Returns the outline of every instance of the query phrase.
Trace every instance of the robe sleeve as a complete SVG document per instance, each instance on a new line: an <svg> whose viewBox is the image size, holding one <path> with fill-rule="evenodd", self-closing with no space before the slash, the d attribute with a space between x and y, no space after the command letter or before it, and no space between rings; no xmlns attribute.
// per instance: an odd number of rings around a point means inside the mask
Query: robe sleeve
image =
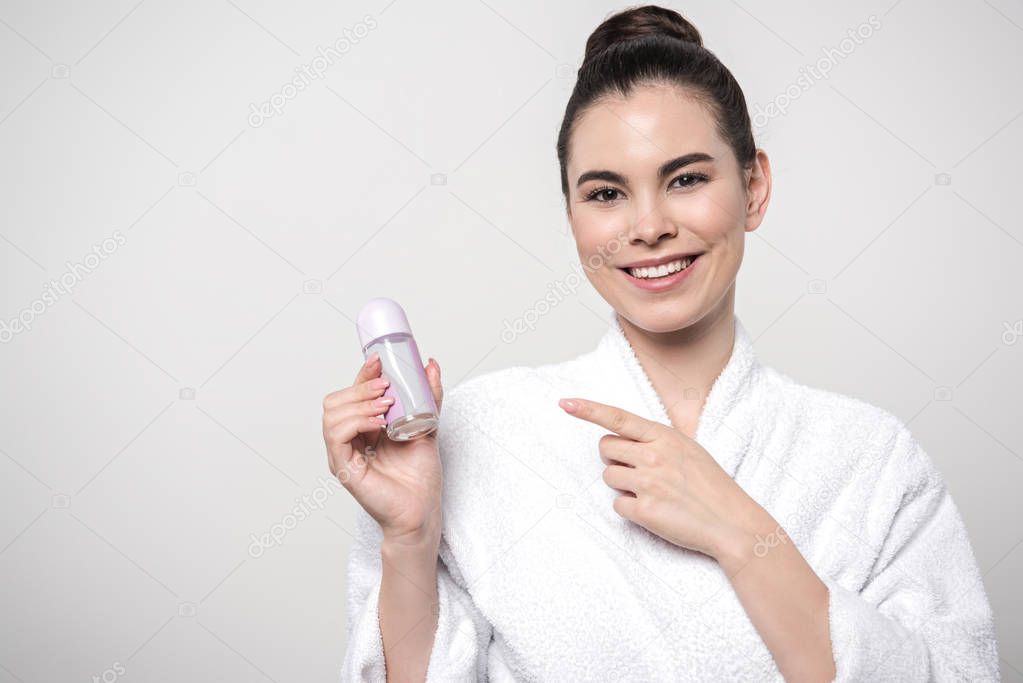
<svg viewBox="0 0 1023 683"><path fill-rule="evenodd" d="M382 562L380 554L382 531L374 519L360 506L356 505L356 537L351 548L347 570L347 645L340 679L346 683L386 682L386 673L378 608L382 574ZM439 602L438 625L428 666L426 683L457 681L486 681L488 648L492 637L492 627L473 603L443 536L438 561L437 585Z"/></svg>
<svg viewBox="0 0 1023 683"><path fill-rule="evenodd" d="M846 586L834 579L822 577L829 590L829 622L837 681L999 681L998 660L992 613L962 517L936 469L905 426L901 426L887 470L877 487L887 495L895 514L876 556L871 574L864 586Z"/></svg>

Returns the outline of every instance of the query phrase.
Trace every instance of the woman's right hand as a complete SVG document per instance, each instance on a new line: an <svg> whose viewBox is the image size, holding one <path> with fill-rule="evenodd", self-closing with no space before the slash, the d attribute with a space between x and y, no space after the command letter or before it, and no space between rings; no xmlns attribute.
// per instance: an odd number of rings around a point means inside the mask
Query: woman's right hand
<svg viewBox="0 0 1023 683"><path fill-rule="evenodd" d="M396 442L387 437L382 427L385 423L383 416L393 399L381 397L385 391L378 354L374 353L361 367L352 385L327 395L323 402L323 432L331 471L356 500L381 526L386 541L403 545L418 546L440 544L442 472L437 442L437 432L405 442ZM432 358L424 368L439 412L443 396L439 365Z"/></svg>

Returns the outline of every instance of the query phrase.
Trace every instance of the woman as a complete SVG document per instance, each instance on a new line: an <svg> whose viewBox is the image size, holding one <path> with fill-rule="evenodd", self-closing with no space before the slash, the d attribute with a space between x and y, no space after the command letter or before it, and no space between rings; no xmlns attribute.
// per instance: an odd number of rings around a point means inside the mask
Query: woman
<svg viewBox="0 0 1023 683"><path fill-rule="evenodd" d="M768 156L754 145L745 99L729 71L704 47L696 29L676 12L649 5L612 15L592 33L563 122L557 148L569 221L589 280L612 308L608 330L596 348L568 362L487 373L460 384L444 399L439 366L432 358L425 368L442 412L438 434L400 445L380 436L383 385L379 360L367 361L352 385L325 398L323 427L332 470L357 500L358 537L349 559L347 680L509 681L676 680L998 680L991 612L962 520L933 464L904 424L889 412L853 398L804 386L757 361L748 333L734 313L735 285L746 233L759 227L768 206L772 181Z"/></svg>

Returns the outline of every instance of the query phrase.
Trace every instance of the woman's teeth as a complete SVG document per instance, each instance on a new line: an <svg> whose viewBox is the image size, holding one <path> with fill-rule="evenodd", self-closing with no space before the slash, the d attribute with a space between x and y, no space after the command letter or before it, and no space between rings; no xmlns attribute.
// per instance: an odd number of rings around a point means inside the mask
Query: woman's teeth
<svg viewBox="0 0 1023 683"><path fill-rule="evenodd" d="M693 257L688 257L674 261L654 267L626 268L627 272L634 277L646 279L666 276L684 269L690 265L694 259Z"/></svg>

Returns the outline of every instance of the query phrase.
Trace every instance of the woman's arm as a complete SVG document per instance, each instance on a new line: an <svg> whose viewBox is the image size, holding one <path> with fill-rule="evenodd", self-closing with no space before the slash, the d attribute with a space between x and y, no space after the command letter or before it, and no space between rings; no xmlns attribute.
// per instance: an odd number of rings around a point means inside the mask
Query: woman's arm
<svg viewBox="0 0 1023 683"><path fill-rule="evenodd" d="M410 545L385 540L381 547L382 573L378 609L388 681L420 681L425 679L437 625L438 603L437 580L438 539Z"/></svg>
<svg viewBox="0 0 1023 683"><path fill-rule="evenodd" d="M742 606L767 647L786 681L833 681L836 674L829 631L829 591L782 529L766 510L758 506L760 513L753 529L734 533L720 545L715 557L727 576Z"/></svg>
<svg viewBox="0 0 1023 683"><path fill-rule="evenodd" d="M581 399L562 400L562 407L575 416L603 426L616 434L602 436L599 446L606 467L603 481L624 493L613 501L617 513L671 542L715 557L729 577L742 605L787 681L830 681L836 675L828 629L828 590L791 542L769 544L785 533L769 513L745 492L697 442L673 428L640 417L616 407ZM769 552L759 552L761 538Z"/></svg>
<svg viewBox="0 0 1023 683"><path fill-rule="evenodd" d="M879 549L864 547L871 570L864 583L849 587L828 576L817 576L775 520L732 479L700 444L673 428L592 400L562 400L562 407L572 415L600 425L616 433L602 436L598 448L605 463L604 482L623 493L613 500L614 511L670 542L714 557L730 579L740 601L782 673L791 680L835 680L840 683L869 680L928 681L997 680L998 664L992 615L963 521L928 456L904 426L900 427L878 480L860 492L861 504L875 512L862 522L870 527L870 537L883 539Z"/></svg>
<svg viewBox="0 0 1023 683"><path fill-rule="evenodd" d="M396 549L384 540L380 526L360 506L355 507L356 528L347 567L347 643L340 679L346 683L382 683L386 680L441 682L454 681L486 681L488 648L492 636L492 627L474 604L446 540L441 538L439 549L428 560L426 553L411 552L408 546ZM413 673L396 675L404 668L415 669Z"/></svg>
<svg viewBox="0 0 1023 683"><path fill-rule="evenodd" d="M879 481L872 487L877 494L863 505L892 513L876 517L884 527L883 541L870 558L873 570L863 586L847 587L829 577L818 577L777 522L758 505L741 532L724 535L716 557L729 578L739 600L787 680L835 680L841 683L866 680L933 681L998 681L998 660L992 615L965 525L937 470L905 426L901 426Z"/></svg>

